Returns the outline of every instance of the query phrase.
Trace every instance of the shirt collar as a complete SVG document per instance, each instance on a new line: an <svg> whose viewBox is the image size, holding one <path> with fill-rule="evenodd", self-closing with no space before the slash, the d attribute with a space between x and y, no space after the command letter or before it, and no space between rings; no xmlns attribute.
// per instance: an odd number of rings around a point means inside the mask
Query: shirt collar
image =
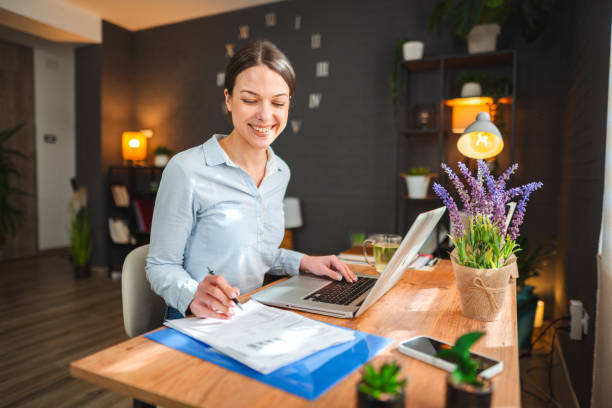
<svg viewBox="0 0 612 408"><path fill-rule="evenodd" d="M230 166L237 167L237 165L228 157L226 153L220 145L218 141L228 135L215 134L203 144L204 155L206 163L210 166L216 166L225 163ZM273 171L278 171L279 169L277 163L276 156L272 148L268 146L268 160L266 164L266 168L268 172Z"/></svg>

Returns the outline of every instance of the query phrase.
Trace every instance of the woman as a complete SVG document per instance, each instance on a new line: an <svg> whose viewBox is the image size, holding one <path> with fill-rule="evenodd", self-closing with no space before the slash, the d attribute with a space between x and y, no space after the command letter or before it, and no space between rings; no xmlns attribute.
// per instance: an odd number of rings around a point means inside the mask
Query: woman
<svg viewBox="0 0 612 408"><path fill-rule="evenodd" d="M146 271L153 290L164 298L168 306L184 315L190 312L199 317L229 318L234 314L232 298L261 286L265 273L296 275L300 270L350 282L358 280L348 267L334 256L312 257L293 251L278 248L284 233L283 198L291 175L287 164L274 153L270 146L286 126L291 98L295 88L295 73L287 57L269 41L254 41L238 51L227 64L225 82L225 103L234 129L226 136L216 134L203 144L180 153L173 157L164 171L156 199ZM215 271L215 275L208 274L208 267Z"/></svg>

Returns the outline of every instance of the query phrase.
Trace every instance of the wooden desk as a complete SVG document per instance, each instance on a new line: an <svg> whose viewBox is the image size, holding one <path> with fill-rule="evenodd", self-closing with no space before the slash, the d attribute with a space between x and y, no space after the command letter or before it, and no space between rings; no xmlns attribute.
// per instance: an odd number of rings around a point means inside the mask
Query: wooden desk
<svg viewBox="0 0 612 408"><path fill-rule="evenodd" d="M408 376L407 407L444 407L446 372L399 353L397 349L398 342L416 335L428 335L452 343L460 335L472 330L483 330L488 333L474 346L473 350L503 361L505 370L493 379L494 386L493 407L520 407L520 393L517 338L515 282L510 283L500 320L490 323L478 322L462 316L450 262L442 261L433 272L407 270L398 284L358 319L342 319L306 313L301 314L312 318L395 339L394 343L373 359L375 366L395 358L402 366L402 376ZM73 376L138 399L168 407L269 407L273 406L294 407L356 407L356 385L361 377L359 369L312 403L293 395L149 340L141 335L72 363L70 369ZM350 266L356 271L367 267Z"/></svg>

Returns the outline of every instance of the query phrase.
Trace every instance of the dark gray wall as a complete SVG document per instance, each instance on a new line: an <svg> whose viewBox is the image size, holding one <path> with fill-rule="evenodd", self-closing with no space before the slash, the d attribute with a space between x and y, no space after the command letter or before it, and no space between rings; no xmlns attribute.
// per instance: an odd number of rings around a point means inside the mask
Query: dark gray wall
<svg viewBox="0 0 612 408"><path fill-rule="evenodd" d="M581 406L590 407L594 345L593 324L596 318L597 272L596 257L601 223L604 177L604 163L608 82L610 71L610 26L612 22L612 2L606 1L589 2L572 2L571 9L572 20L570 37L567 45L568 79L565 91L565 112L563 120L561 175L561 209L559 214L560 238L559 268L560 276L557 285L558 315L567 314L567 299L580 299L590 315L590 333L581 341L571 341L565 331L559 335L572 382Z"/></svg>
<svg viewBox="0 0 612 408"><path fill-rule="evenodd" d="M250 25L250 38L267 38L277 43L293 61L299 79L290 117L304 121L297 136L289 126L272 147L291 165L293 177L287 193L302 198L305 226L296 231L296 245L305 252L330 253L346 247L348 231L394 231L397 178L397 138L387 80L392 70L392 47L400 37L425 41L425 56L466 52L466 45L447 34L427 34L425 28L431 2L388 0L374 2L339 0L333 2L299 0L268 5L132 33L105 23L103 44L100 56L102 131L91 130L89 135L100 141L98 164L100 181L106 166L119 159L120 132L129 128L154 128L153 147L164 144L178 151L203 142L215 132L229 132L230 126L221 110L223 89L216 86L216 73L225 71L225 43L240 45L238 26ZM562 1L548 29L538 41L528 44L521 38L516 22L505 26L497 48L518 50L518 72L514 158L521 166L513 184L542 180L545 187L533 195L522 231L533 244L554 240L559 244L558 262L533 281L551 313L556 303L558 315L566 298L582 298L593 317L596 288L596 272L594 259L601 207L605 105L610 33L610 3L604 2L572 2L568 11ZM593 353L592 336L581 344L562 340L572 380L582 406L589 405ZM330 62L330 78L314 78L316 61ZM323 92L321 107L315 110L308 109L308 93ZM322 49L310 50L310 34L322 34ZM274 28L264 27L264 15L275 11L278 25ZM302 17L301 31L292 28L296 14ZM79 170L86 165L79 156Z"/></svg>
<svg viewBox="0 0 612 408"><path fill-rule="evenodd" d="M103 172L101 148L101 76L102 54L100 45L91 45L77 48L75 52L76 128L76 139L75 144L77 185L87 187L90 220L94 233L92 260L92 265L105 265L106 236L102 233L108 231L104 226L106 208L104 198L106 189L103 183Z"/></svg>

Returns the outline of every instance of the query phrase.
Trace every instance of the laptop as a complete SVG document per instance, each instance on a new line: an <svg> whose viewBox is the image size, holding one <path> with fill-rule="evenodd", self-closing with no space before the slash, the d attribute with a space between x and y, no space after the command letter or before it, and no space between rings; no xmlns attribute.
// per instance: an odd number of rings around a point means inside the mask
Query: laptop
<svg viewBox="0 0 612 408"><path fill-rule="evenodd" d="M412 260L417 256L420 249L444 213L446 208L440 208L419 214L386 267L378 276L369 274L357 274L358 280L354 283L348 283L344 281L333 281L329 278L316 276L309 274L300 274L254 294L250 297L264 304L343 318L351 318L359 316L364 312L397 283Z"/></svg>

